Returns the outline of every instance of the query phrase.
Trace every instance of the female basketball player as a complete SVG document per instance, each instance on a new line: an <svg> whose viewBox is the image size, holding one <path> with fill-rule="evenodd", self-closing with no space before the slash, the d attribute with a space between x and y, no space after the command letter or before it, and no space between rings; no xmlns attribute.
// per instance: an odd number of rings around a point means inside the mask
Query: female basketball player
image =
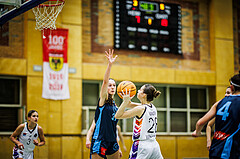
<svg viewBox="0 0 240 159"><path fill-rule="evenodd" d="M95 125L96 125L94 120L93 120L91 125L87 133L86 138L86 148L87 148L89 149L91 145L91 140L90 142L94 129L95 129ZM121 128L118 124L117 127L116 133L118 143L118 145L120 140L121 140L123 147L125 153L127 150L126 146L125 145L121 131ZM119 144L119 148L120 158L122 157L122 152Z"/></svg>
<svg viewBox="0 0 240 159"><path fill-rule="evenodd" d="M207 144L207 149L210 150L212 139L211 141L211 136L212 128L215 123L215 118L213 118L213 119L209 121L206 128L206 132ZM228 96L232 94L232 92L230 86L228 87L227 88L225 92L225 96Z"/></svg>
<svg viewBox="0 0 240 159"><path fill-rule="evenodd" d="M131 159L161 159L163 158L161 153L159 144L156 140L157 120L157 112L155 107L151 102L155 98L160 95L160 92L155 89L155 87L150 84L145 84L138 90L137 97L140 101L142 103L135 103L131 102L130 94L130 90L129 92L122 92L123 96L123 101L117 112L115 116L115 118L119 119L128 118L134 117L133 130L133 143L129 157ZM133 108L129 110L124 111L126 107L131 108Z"/></svg>
<svg viewBox="0 0 240 159"><path fill-rule="evenodd" d="M33 153L35 146L43 146L45 143L45 139L43 131L43 129L37 124L38 120L38 112L35 110L30 110L28 113L28 118L27 122L19 125L10 137L10 139L14 144L15 142L15 146L13 149L13 158L16 159L32 159L34 158ZM38 142L38 141L38 136L40 140L40 142ZM16 138L17 136L17 140Z"/></svg>
<svg viewBox="0 0 240 159"><path fill-rule="evenodd" d="M231 88L233 94L225 97L217 104L214 104L207 114L205 115L200 119L198 121L196 125L196 129L193 133L192 136L197 137L201 135L201 131L204 125L216 115L215 120L215 131L210 149L209 154L210 159L218 159L222 158L226 159L231 158L238 159L240 155L240 115L239 117L240 111L240 74L238 74L233 76L230 80Z"/></svg>
<svg viewBox="0 0 240 159"><path fill-rule="evenodd" d="M114 50L109 50L109 52L105 51L106 53L105 57L106 56L108 60L108 66L106 71L104 77L100 93L100 99L98 100L98 104L95 113L95 118L94 118L96 125L93 133L90 151L90 155L92 156L92 159L100 159L105 157L106 155L108 159L117 159L120 157L119 154L119 146L116 139L116 127L118 120L114 117L117 110L117 107L114 100L113 101L113 97L116 91L116 84L114 80L109 78L112 65L115 61L117 57L117 54L114 58L113 55Z"/></svg>

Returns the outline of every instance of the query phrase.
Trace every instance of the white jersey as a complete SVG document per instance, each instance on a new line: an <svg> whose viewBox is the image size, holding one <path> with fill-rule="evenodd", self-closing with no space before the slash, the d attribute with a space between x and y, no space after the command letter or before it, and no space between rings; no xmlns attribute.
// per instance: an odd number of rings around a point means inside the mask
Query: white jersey
<svg viewBox="0 0 240 159"><path fill-rule="evenodd" d="M160 147L157 141L156 141L157 121L157 111L154 105L150 104L151 105L145 105L145 110L143 114L140 118L135 117L134 119L133 130L133 141L134 141L130 152L129 159L163 159L163 157L161 153Z"/></svg>
<svg viewBox="0 0 240 159"><path fill-rule="evenodd" d="M20 135L18 139L24 146L24 151L29 152L33 151L35 147L34 143L33 145L33 140L38 139L38 124L36 125L34 129L30 130L28 128L28 123L26 122L23 130Z"/></svg>
<svg viewBox="0 0 240 159"><path fill-rule="evenodd" d="M133 141L140 140L146 140L150 139L151 140L155 140L156 136L157 126L157 111L154 105L152 104L145 106L145 110L143 114L140 118L135 117L134 119L133 128L133 138L132 136Z"/></svg>

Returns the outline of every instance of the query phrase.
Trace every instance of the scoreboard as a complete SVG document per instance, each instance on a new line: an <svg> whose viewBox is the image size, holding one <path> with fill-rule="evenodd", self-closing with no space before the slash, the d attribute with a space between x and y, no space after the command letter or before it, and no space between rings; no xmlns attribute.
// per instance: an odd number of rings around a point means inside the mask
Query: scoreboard
<svg viewBox="0 0 240 159"><path fill-rule="evenodd" d="M181 5L175 4L151 1L131 0L115 0L114 36L114 48L118 49L129 50L136 50L141 51L156 52L176 54L182 54L182 41L181 37L182 33L181 18Z"/></svg>

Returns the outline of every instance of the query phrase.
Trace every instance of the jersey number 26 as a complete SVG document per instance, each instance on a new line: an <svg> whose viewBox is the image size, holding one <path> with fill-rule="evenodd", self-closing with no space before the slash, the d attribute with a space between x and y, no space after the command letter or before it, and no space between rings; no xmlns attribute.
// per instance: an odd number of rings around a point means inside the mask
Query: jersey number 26
<svg viewBox="0 0 240 159"><path fill-rule="evenodd" d="M149 118L149 122L151 125L151 126L147 132L150 133L156 133L157 129L157 118L156 116L154 120L154 118Z"/></svg>

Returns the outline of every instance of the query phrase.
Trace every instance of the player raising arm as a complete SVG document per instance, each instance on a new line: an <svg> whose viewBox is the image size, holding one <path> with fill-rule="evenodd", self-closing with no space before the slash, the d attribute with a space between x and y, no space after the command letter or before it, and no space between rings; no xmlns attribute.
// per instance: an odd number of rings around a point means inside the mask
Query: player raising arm
<svg viewBox="0 0 240 159"><path fill-rule="evenodd" d="M117 57L116 55L114 58L113 54L114 50L109 50L109 52L105 51L106 55L105 55L108 60L108 64L103 80L102 86L100 92L100 96L95 113L94 121L95 123L95 128L92 137L90 152L92 159L99 159L104 158L107 156L108 159L119 159L120 155L119 150L119 146L117 142L116 135L116 126L118 121L114 116L118 108L117 107L113 98L116 92L116 83L113 79L109 78L110 74L111 68Z"/></svg>

